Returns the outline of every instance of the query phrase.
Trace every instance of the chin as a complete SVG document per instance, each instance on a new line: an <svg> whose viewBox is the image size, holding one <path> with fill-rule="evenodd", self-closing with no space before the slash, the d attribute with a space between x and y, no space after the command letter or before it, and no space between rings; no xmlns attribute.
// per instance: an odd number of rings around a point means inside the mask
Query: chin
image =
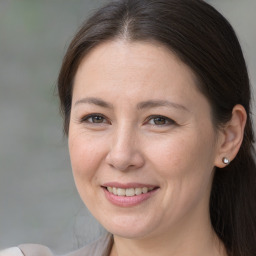
<svg viewBox="0 0 256 256"><path fill-rule="evenodd" d="M137 228L132 230L131 231L131 227L130 227L126 229L124 228L121 229L117 228L113 228L110 230L108 230L110 233L116 236L128 239L140 239L148 235L148 232L147 232L143 230L138 230Z"/></svg>
<svg viewBox="0 0 256 256"><path fill-rule="evenodd" d="M154 229L152 222L146 223L144 219L144 221L139 219L131 219L131 216L127 216L126 218L118 217L113 218L112 216L111 222L108 221L104 223L104 221L101 222L105 229L114 235L125 238L130 239L139 239L149 235Z"/></svg>

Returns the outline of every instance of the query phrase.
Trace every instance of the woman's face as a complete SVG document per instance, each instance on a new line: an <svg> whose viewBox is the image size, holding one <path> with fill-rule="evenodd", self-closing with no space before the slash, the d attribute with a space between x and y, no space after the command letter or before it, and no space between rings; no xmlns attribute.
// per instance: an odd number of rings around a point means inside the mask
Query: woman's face
<svg viewBox="0 0 256 256"><path fill-rule="evenodd" d="M211 119L210 106L207 100L198 90L193 72L165 47L143 42L126 42L119 40L103 43L92 50L82 61L75 76L71 113L69 135L69 146L71 161L75 182L81 198L92 213L106 229L114 234L130 238L153 236L168 232L174 232L191 223L197 224L209 219L208 205L214 166L218 150L218 142Z"/></svg>

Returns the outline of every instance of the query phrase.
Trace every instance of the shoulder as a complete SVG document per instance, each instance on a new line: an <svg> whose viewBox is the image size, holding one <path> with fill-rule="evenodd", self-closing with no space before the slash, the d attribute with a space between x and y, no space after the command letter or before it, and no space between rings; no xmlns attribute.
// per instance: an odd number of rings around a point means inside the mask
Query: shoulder
<svg viewBox="0 0 256 256"><path fill-rule="evenodd" d="M21 255L30 256L34 256L32 255L41 256L53 256L53 254L50 250L50 249L45 246L37 244L21 244L23 245L19 245L18 247L21 251L23 254Z"/></svg>
<svg viewBox="0 0 256 256"><path fill-rule="evenodd" d="M66 255L64 256L109 256L113 243L113 238L112 234L108 233L104 235L101 238L96 241L92 243L87 245L84 247Z"/></svg>
<svg viewBox="0 0 256 256"><path fill-rule="evenodd" d="M33 244L26 244L15 247L10 248L0 251L0 256L33 256L35 255L40 256L53 256L53 255L50 250L46 247L41 245Z"/></svg>
<svg viewBox="0 0 256 256"><path fill-rule="evenodd" d="M0 256L24 256L20 249L17 247L10 247L12 248L5 249L0 251Z"/></svg>
<svg viewBox="0 0 256 256"><path fill-rule="evenodd" d="M101 238L94 242L89 244L82 248L70 253L69 253L64 256L109 256L113 243L113 235L108 233L104 235ZM42 245L36 244L23 244L16 247L11 248L1 251L0 252L0 256L50 256L54 256L54 255L50 250L50 249Z"/></svg>
<svg viewBox="0 0 256 256"><path fill-rule="evenodd" d="M35 244L23 244L16 247L9 248L1 251L0 252L0 256L40 256L53 256L52 252L46 247L41 245Z"/></svg>

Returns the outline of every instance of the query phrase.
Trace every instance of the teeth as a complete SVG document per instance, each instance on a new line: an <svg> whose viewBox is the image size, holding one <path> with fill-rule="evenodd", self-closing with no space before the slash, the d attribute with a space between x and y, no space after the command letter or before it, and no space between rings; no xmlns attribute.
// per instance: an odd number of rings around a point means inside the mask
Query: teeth
<svg viewBox="0 0 256 256"><path fill-rule="evenodd" d="M127 188L127 189L112 187L107 187L107 190L111 193L115 195L121 196L125 196L129 197L142 194L148 193L148 192L153 190L153 188L149 188L145 187L141 188Z"/></svg>
<svg viewBox="0 0 256 256"><path fill-rule="evenodd" d="M144 193L144 194L148 192L148 188L147 187L143 187L142 189L142 193Z"/></svg>
<svg viewBox="0 0 256 256"><path fill-rule="evenodd" d="M142 189L140 188L135 188L135 194L138 195L142 194Z"/></svg>
<svg viewBox="0 0 256 256"><path fill-rule="evenodd" d="M117 188L117 195L120 196L125 196L126 194L126 190L121 188Z"/></svg>
<svg viewBox="0 0 256 256"><path fill-rule="evenodd" d="M134 188L128 188L130 189L126 189L125 194L127 196L134 196L135 195L135 191Z"/></svg>

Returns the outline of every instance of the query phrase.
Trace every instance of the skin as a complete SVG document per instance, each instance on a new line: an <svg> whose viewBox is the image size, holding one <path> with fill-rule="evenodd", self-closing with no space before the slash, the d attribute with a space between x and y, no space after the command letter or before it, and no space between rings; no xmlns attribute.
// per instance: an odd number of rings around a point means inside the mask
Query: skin
<svg viewBox="0 0 256 256"><path fill-rule="evenodd" d="M157 44L141 42L127 42L122 39L103 43L91 50L80 64L75 77L69 131L69 146L71 162L76 186L83 201L92 213L106 229L114 235L114 244L111 255L173 255L177 256L226 255L225 250L212 229L209 216L209 200L213 175L215 166L224 167L221 159L225 156L232 160L239 149L246 116L241 106L236 106L231 122L220 132L213 127L209 102L197 89L195 76L191 70L166 48ZM151 184L158 188L150 198L135 206L125 207L114 205L106 198L102 185L108 182ZM161 106L152 103L152 101L167 101L171 103ZM160 116L159 120L154 116Z"/></svg>

